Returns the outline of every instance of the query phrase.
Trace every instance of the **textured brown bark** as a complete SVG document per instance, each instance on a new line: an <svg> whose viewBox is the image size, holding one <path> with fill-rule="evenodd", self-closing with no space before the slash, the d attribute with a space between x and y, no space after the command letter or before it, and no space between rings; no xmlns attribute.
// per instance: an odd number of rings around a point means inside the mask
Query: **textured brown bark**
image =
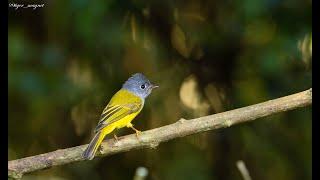
<svg viewBox="0 0 320 180"><path fill-rule="evenodd" d="M154 129L142 132L138 139L134 134L121 137L117 143L114 139L105 140L101 145L101 149L96 156L105 156L117 153L143 148L156 148L161 142L165 142L178 137L182 137L193 134L210 130L229 127L233 125L254 120L263 117L277 113L291 110L300 107L304 107L312 104L312 89L311 89L291 95L276 99L253 105L225 112L189 120L181 119L175 123ZM84 160L81 155L87 145L82 145L80 146L58 150L52 152L10 161L8 161L8 177L17 178L21 178L23 174L51 167Z"/></svg>

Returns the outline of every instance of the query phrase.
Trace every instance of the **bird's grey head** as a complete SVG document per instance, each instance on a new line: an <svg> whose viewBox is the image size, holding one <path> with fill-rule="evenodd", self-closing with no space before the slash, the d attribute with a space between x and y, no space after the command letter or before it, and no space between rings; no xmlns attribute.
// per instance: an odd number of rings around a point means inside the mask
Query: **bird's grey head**
<svg viewBox="0 0 320 180"><path fill-rule="evenodd" d="M144 75L140 73L137 73L133 75L123 84L122 88L127 90L144 99L151 93L154 88L159 87L157 86L152 84Z"/></svg>

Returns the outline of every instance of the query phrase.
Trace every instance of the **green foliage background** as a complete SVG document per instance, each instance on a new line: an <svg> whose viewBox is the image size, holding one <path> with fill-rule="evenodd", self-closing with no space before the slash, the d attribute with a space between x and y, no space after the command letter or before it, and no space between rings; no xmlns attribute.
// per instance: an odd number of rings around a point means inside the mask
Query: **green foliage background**
<svg viewBox="0 0 320 180"><path fill-rule="evenodd" d="M173 123L182 117L186 119L233 109L305 90L311 87L311 65L312 49L311 40L305 41L305 37L311 37L311 1L287 0L253 0L217 1L201 0L173 1L168 0L160 1L129 0L120 1L108 0L101 1L78 0L76 1L52 1L44 2L45 6L34 10L9 8L9 36L8 40L9 52L9 160L15 159L88 143L93 135L93 130L104 107L112 96L129 76L136 72L144 72L154 83L161 85L147 100L144 110L134 121L135 126L142 131ZM288 180L299 179L311 179L311 106L265 118L261 120L231 127L226 129L203 133L175 140L162 144L155 150L146 149L133 151L85 162L70 164L26 175L23 179L132 179L137 167L143 166L149 169L148 179L182 179L242 179L236 165L236 160L244 160L252 178L261 180L276 179ZM117 136L132 133L128 128L117 132ZM29 0L18 3L30 4ZM310 46L306 46L306 42L310 42Z"/></svg>

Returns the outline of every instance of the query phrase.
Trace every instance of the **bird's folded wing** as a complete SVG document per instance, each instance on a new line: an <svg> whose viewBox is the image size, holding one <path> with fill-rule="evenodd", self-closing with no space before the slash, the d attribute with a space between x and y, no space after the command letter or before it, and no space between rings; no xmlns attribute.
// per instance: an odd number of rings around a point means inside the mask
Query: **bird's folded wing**
<svg viewBox="0 0 320 180"><path fill-rule="evenodd" d="M95 133L99 131L103 128L109 125L114 123L128 115L136 112L140 110L141 106L141 104L137 103L133 103L129 104L124 104L120 105L108 106L106 107L101 115L100 120L96 128L95 129Z"/></svg>

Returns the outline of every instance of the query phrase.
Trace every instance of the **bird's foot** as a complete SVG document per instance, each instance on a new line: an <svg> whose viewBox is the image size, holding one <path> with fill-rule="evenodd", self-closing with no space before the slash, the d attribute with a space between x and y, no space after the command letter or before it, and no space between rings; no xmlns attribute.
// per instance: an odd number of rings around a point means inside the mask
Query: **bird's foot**
<svg viewBox="0 0 320 180"><path fill-rule="evenodd" d="M119 142L119 138L115 135L117 134L114 134L114 138L116 142Z"/></svg>
<svg viewBox="0 0 320 180"><path fill-rule="evenodd" d="M138 137L139 139L139 135L140 136L142 132L138 130L132 126L130 127L135 131L137 139Z"/></svg>
<svg viewBox="0 0 320 180"><path fill-rule="evenodd" d="M139 138L139 136L140 136L142 132L138 130L135 130L136 134L136 137Z"/></svg>

